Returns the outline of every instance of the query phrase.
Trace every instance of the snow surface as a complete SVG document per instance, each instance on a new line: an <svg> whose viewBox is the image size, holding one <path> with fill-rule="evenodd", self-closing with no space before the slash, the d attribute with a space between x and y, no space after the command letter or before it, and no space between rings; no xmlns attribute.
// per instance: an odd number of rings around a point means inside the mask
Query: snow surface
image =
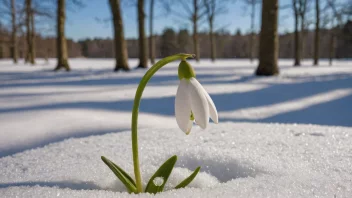
<svg viewBox="0 0 352 198"><path fill-rule="evenodd" d="M199 129L194 130L187 136L178 129L142 129L139 133L143 183L146 187L147 180L165 160L173 155L178 154L177 168L173 171L167 184L167 189L174 187L198 166L202 166L201 172L191 184L189 188L164 192L155 197L311 197L351 197L352 193L352 128L302 125L235 123L227 122L217 125L212 124L206 132ZM100 159L100 155L104 155L115 162L133 175L129 131L82 138L73 138L41 148L30 150L0 159L1 172L0 195L7 197L53 197L57 195L61 197L130 197L122 185ZM138 197L151 197L145 194Z"/></svg>
<svg viewBox="0 0 352 198"><path fill-rule="evenodd" d="M280 77L256 77L252 75L257 63L250 64L247 60L219 60L214 64L209 61L203 61L198 64L193 62L198 78L213 99L219 112L220 125L211 124L209 129L203 131L195 127L187 137L177 127L174 115L174 98L178 84L177 73L177 63L165 67L153 78L144 92L140 110L139 128L143 183L145 183L163 161L175 154L179 156L177 167L173 172L166 188L171 189L192 172L198 165L202 166L201 172L191 184L189 188L164 192L156 197L344 197L352 197L352 140L352 61L338 61L330 68L325 60L320 67L312 67L308 60L303 67L292 67L292 61L280 60ZM130 135L131 110L136 87L145 70L134 70L128 73L112 73L113 59L71 59L72 72L51 72L55 65L54 59L47 63L39 59L39 65L33 67L22 64L15 66L9 60L0 62L0 197L151 197L152 195L129 195L111 172L100 159L100 155L106 156L132 174ZM137 60L131 59L130 66L137 65ZM275 122L287 124L271 124Z"/></svg>

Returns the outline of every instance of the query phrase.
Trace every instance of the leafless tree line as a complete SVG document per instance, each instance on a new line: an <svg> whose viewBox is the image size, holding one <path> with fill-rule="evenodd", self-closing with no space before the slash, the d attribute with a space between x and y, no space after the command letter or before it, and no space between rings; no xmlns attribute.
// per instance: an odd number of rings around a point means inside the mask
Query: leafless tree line
<svg viewBox="0 0 352 198"><path fill-rule="evenodd" d="M25 62L35 66L36 52L36 22L45 23L49 23L53 22L56 15L56 23L52 26L56 27L57 41L56 40L57 63L57 67L53 70L57 71L63 68L67 71L69 71L67 44L65 36L66 5L66 0L54 0L50 1L30 0L17 1L15 0L0 0L1 6L0 14L3 16L11 16L7 18L11 23L11 39L7 40L2 37L2 43L7 43L11 49L11 55L15 64L18 62L19 45L18 40L25 31L26 49ZM69 0L69 5L82 6L81 2L78 0Z"/></svg>
<svg viewBox="0 0 352 198"><path fill-rule="evenodd" d="M217 48L216 40L215 21L217 16L226 13L228 4L232 1L222 0L181 0L175 1L169 0L149 0L150 11L149 14L149 48L146 45L144 22L146 15L144 9L145 0L137 0L138 22L138 28L139 36L138 43L140 64L137 66L143 68L147 67L147 59L148 55L147 48L150 52L150 56L151 63L155 63L156 38L153 32L154 8L155 2L158 1L162 3L167 12L180 21L188 21L192 26L192 40L193 46L191 52L195 54L197 62L201 57L199 39L199 25L207 21L209 30L208 35L210 43L210 57L212 61L215 61L217 54L216 50ZM307 11L314 0L292 0L292 6L295 20L294 47L294 65L297 66L301 65L302 54L304 54L304 46L308 32ZM242 0L251 7L251 33L249 37L249 46L248 51L251 62L255 55L256 37L255 30L255 21L256 5L262 3L262 11L267 10L278 15L279 9L279 1ZM314 65L318 65L319 56L320 30L321 10L320 5L322 0L315 0L315 27L314 50ZM332 23L335 20L341 20L341 13L350 13L351 6L342 6L332 0L326 0L324 10L330 8L332 11ZM261 38L275 29L277 30L278 19L272 16L275 14L266 15L266 13L262 13L262 24L260 35ZM273 45L278 46L279 39L276 30L274 40L270 37L266 41L261 39L259 46L265 46L274 49ZM168 29L163 36L171 46L176 45L169 39L175 37L175 33ZM330 46L331 51L330 56L331 61L334 54L336 33L334 33L331 39ZM271 54L267 54L266 58L274 59L278 57L278 52ZM264 56L267 52L259 49L259 57ZM276 26L268 29L264 29L270 24ZM126 42L120 40L115 42L120 44ZM112 0L119 4L120 0ZM121 9L116 11L121 15ZM332 30L335 27L333 23L331 26ZM262 70L257 70L257 73L261 73ZM277 71L270 73L278 73L278 69ZM274 44L270 45L269 41ZM164 45L163 49L166 49Z"/></svg>
<svg viewBox="0 0 352 198"><path fill-rule="evenodd" d="M279 51L269 54L269 50L260 50L264 45L268 49L276 49L272 46L278 46L282 39L277 33L277 16L280 10L279 1L271 0L266 1L254 0L243 0L250 8L251 25L249 35L233 35L224 34L220 25L225 25L216 21L218 16L227 12L228 4L235 2L230 0L140 0L130 1L132 6L136 7L138 15L138 42L126 41L124 34L123 11L120 0L107 0L111 11L114 34L114 40L113 44L114 56L116 60L115 71L122 69L126 71L130 70L128 62L130 43L137 48L139 61L138 68L148 68L148 56L152 65L158 55L158 48L169 49L187 50L187 52L196 54L196 60L199 61L202 56L204 49L199 47L204 43L204 37L207 37L209 45L206 49L212 61L215 61L217 57L223 57L222 47L228 38L237 37L236 41L246 46L245 51L251 61L258 55L260 60L266 54L267 60L278 58ZM26 51L25 60L34 66L36 54L35 40L38 40L35 27L37 18L54 19L56 14L56 48L58 64L55 70L64 69L69 71L67 42L65 36L66 4L82 6L82 2L78 0L57 0L47 1L56 3L46 7L38 0L24 0L23 5L15 0L1 0L4 9L0 9L0 14L8 14L12 23L10 44L11 48L11 56L16 64L18 59L18 41L20 32L26 31ZM294 20L294 65L299 67L306 48L306 41L309 34L308 28L315 20L314 47L314 65L318 65L320 56L321 30L330 27L329 55L331 60L335 56L337 39L340 35L345 16L351 17L351 5L340 4L333 0L292 0L291 4ZM165 31L163 36L156 36L153 30L154 12L156 5L172 16L174 20L186 22L192 25L191 41L188 40L188 31L183 31L178 34L169 30ZM257 43L258 37L255 31L255 20L256 6L261 4L262 9L260 39ZM315 5L315 19L306 20L311 5ZM179 39L174 43L167 40L168 44L180 46L171 48L163 42L163 37ZM145 18L149 18L149 39L146 38L145 23ZM80 42L83 55L88 49L90 43ZM198 31L201 24L206 24L208 30L207 34ZM269 73L262 69L258 69L256 73ZM147 2L149 6L149 14L145 13ZM274 33L275 37L268 36L267 40L261 39ZM263 13L263 9L268 11L272 14ZM239 37L248 41L249 42L240 41ZM266 30L269 25L276 25ZM191 43L191 47L185 44ZM183 35L183 39L178 35ZM202 38L202 44L199 43Z"/></svg>

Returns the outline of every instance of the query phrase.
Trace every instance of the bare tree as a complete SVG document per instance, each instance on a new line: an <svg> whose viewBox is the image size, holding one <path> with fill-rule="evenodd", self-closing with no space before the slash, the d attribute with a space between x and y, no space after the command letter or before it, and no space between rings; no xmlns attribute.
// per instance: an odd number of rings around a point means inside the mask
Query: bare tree
<svg viewBox="0 0 352 198"><path fill-rule="evenodd" d="M336 42L335 35L336 37L334 27L332 27L330 35L329 46L329 65L332 66L332 62L335 55L335 50L336 44L335 44ZM332 19L331 22L332 26L334 26L334 19Z"/></svg>
<svg viewBox="0 0 352 198"><path fill-rule="evenodd" d="M26 21L27 47L26 62L30 62L33 66L35 63L35 56L34 41L34 37L33 39L34 33L34 22L32 4L32 0L26 0Z"/></svg>
<svg viewBox="0 0 352 198"><path fill-rule="evenodd" d="M34 10L35 9L31 8L30 21L30 28L31 26L30 30L31 44L31 53L30 62L33 64L35 64L36 53L35 36L36 32L35 27L35 15Z"/></svg>
<svg viewBox="0 0 352 198"><path fill-rule="evenodd" d="M198 21L200 17L199 14L199 6L200 8L199 0L193 0L193 12L192 16L193 28L193 42L194 52L196 56L196 61L199 62L200 56L199 46L198 35Z"/></svg>
<svg viewBox="0 0 352 198"><path fill-rule="evenodd" d="M154 11L155 2L154 0L150 0L150 4L149 23L149 50L150 60L153 65L155 62L155 38L153 30Z"/></svg>
<svg viewBox="0 0 352 198"><path fill-rule="evenodd" d="M172 7L177 7L175 6L170 6L170 4L167 4L167 10L172 14L177 17L181 17L183 22L185 20L183 19L188 19L189 23L190 21L192 25L193 35L192 34L193 43L193 52L196 56L196 61L199 62L200 58L199 42L198 33L198 26L200 22L201 19L205 16L206 12L204 5L201 0L179 0L177 1L173 1L171 2L177 4L182 8L180 9L172 9Z"/></svg>
<svg viewBox="0 0 352 198"><path fill-rule="evenodd" d="M258 0L244 0L244 1L246 4L251 6L251 15L250 13L251 19L251 34L249 38L249 57L251 62L253 62L254 56L255 37L255 15L256 11L255 10L256 4L260 3L260 1Z"/></svg>
<svg viewBox="0 0 352 198"><path fill-rule="evenodd" d="M294 17L294 25L295 23L294 30L294 64L295 66L299 66L300 64L300 55L299 50L300 40L299 23L299 12L297 6L297 1L299 0L293 0L292 7L293 5Z"/></svg>
<svg viewBox="0 0 352 198"><path fill-rule="evenodd" d="M215 61L216 55L216 45L214 29L214 23L215 17L221 14L225 14L226 10L227 12L226 5L227 1L225 0L203 0L206 12L206 14L209 26L209 34L210 42L211 60L214 61Z"/></svg>
<svg viewBox="0 0 352 198"><path fill-rule="evenodd" d="M127 71L129 70L128 61L127 62L128 56L125 39L124 36L124 30L122 17L120 0L109 0L111 11L113 17L114 33L115 58L116 64L114 71L117 71L121 69Z"/></svg>
<svg viewBox="0 0 352 198"><path fill-rule="evenodd" d="M330 24L331 24L330 38L329 45L329 64L331 67L333 59L336 55L335 56L336 50L336 38L340 31L343 25L343 16L344 14L348 15L349 14L345 12L345 5L343 4L337 4L339 3L333 0L327 0L327 8L330 8L331 12ZM335 20L338 23L336 24L335 25ZM347 9L349 9L348 7L347 5Z"/></svg>
<svg viewBox="0 0 352 198"><path fill-rule="evenodd" d="M295 21L295 29L294 44L295 42L294 49L294 53L295 59L294 66L300 66L301 64L300 62L302 57L303 43L304 39L305 21L306 10L307 6L307 1L309 0L293 0L292 6L293 6L294 15Z"/></svg>
<svg viewBox="0 0 352 198"><path fill-rule="evenodd" d="M278 75L279 71L277 63L278 55L278 30L277 32L278 24L278 0L266 0L262 2L262 9L261 26L260 39L259 60L259 64L256 71L256 75L263 75L267 76L272 75Z"/></svg>
<svg viewBox="0 0 352 198"><path fill-rule="evenodd" d="M70 67L68 63L67 43L66 41L65 34L65 22L66 18L65 9L65 0L57 0L57 44L56 42L57 48L57 65L54 71L57 71L63 68L67 71L70 71Z"/></svg>
<svg viewBox="0 0 352 198"><path fill-rule="evenodd" d="M17 14L20 12L17 9L18 5L17 5L15 0L1 0L0 3L0 13L1 19L6 21L10 21L11 27L6 27L6 29L11 29L11 32L10 39L4 39L4 37L1 38L2 47L4 45L8 45L10 50L11 57L15 65L18 61L18 42L17 33L19 28L18 23L18 18ZM5 24L0 24L1 26L1 30L4 30L2 25L4 25ZM5 32L0 32L3 33Z"/></svg>
<svg viewBox="0 0 352 198"><path fill-rule="evenodd" d="M316 65L317 67L319 60L319 49L320 31L320 11L319 0L316 0L315 3L316 18L315 25L315 31L314 48L314 65Z"/></svg>
<svg viewBox="0 0 352 198"><path fill-rule="evenodd" d="M12 29L11 38L12 46L11 51L12 49L12 54L13 62L16 64L18 61L18 51L17 34L17 28L16 11L16 4L15 0L11 0L11 13Z"/></svg>
<svg viewBox="0 0 352 198"><path fill-rule="evenodd" d="M144 0L138 0L137 6L138 20L138 26L139 36L138 40L139 44L139 63L138 68L147 68L148 66L148 59L147 48L145 32L145 19L144 4Z"/></svg>

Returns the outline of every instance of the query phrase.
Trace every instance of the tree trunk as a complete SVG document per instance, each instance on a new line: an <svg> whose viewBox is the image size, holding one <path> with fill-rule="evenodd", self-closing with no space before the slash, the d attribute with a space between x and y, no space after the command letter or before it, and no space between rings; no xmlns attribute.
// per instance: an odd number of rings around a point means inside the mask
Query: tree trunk
<svg viewBox="0 0 352 198"><path fill-rule="evenodd" d="M319 61L319 48L320 32L320 13L319 0L316 0L315 5L316 3L316 15L315 32L314 49L314 65L317 66Z"/></svg>
<svg viewBox="0 0 352 198"><path fill-rule="evenodd" d="M11 9L12 27L12 35L11 39L12 45L11 51L12 49L12 58L14 63L17 64L18 60L18 50L17 33L16 15L16 11L15 0L11 0Z"/></svg>
<svg viewBox="0 0 352 198"><path fill-rule="evenodd" d="M214 62L216 58L216 51L215 38L213 30L213 20L212 17L209 21L210 31L209 30L210 42L211 56L211 60Z"/></svg>
<svg viewBox="0 0 352 198"><path fill-rule="evenodd" d="M256 75L263 75L267 76L274 75L278 75L279 71L277 63L278 55L278 34L277 30L278 26L278 0L266 0L262 2L262 13L260 38L259 61L259 65L256 71Z"/></svg>
<svg viewBox="0 0 352 198"><path fill-rule="evenodd" d="M3 43L0 39L0 59L3 59L4 57L4 52L3 54L4 49L3 51L4 46L3 48Z"/></svg>
<svg viewBox="0 0 352 198"><path fill-rule="evenodd" d="M250 39L249 54L250 62L253 62L254 52L254 39L255 34L254 30L255 16L255 2L256 4L255 0L252 0L252 4L251 21L251 32Z"/></svg>
<svg viewBox="0 0 352 198"><path fill-rule="evenodd" d="M150 58L151 64L155 64L155 38L153 32L153 27L154 11L154 0L150 0L150 8L149 25L149 30L150 34L149 36Z"/></svg>
<svg viewBox="0 0 352 198"><path fill-rule="evenodd" d="M301 22L300 26L301 24L300 33L300 38L299 43L300 41L299 48L299 56L300 60L304 59L305 42L306 35L305 24L305 18L304 14L302 15L301 16Z"/></svg>
<svg viewBox="0 0 352 198"><path fill-rule="evenodd" d="M192 19L193 23L193 43L194 53L196 56L196 61L199 62L200 58L199 48L198 37L198 2L197 0L193 0L194 7L194 11Z"/></svg>
<svg viewBox="0 0 352 198"><path fill-rule="evenodd" d="M296 3L297 0L295 0L293 1L295 22L294 39L294 66L300 66L300 51L299 53L300 47L300 40L299 23L299 17L296 5L297 1Z"/></svg>
<svg viewBox="0 0 352 198"><path fill-rule="evenodd" d="M65 0L58 0L57 3L57 44L56 42L57 48L57 65L54 71L57 71L63 68L67 71L70 71L70 67L68 63L68 59L67 44L65 36Z"/></svg>
<svg viewBox="0 0 352 198"><path fill-rule="evenodd" d="M332 62L335 54L335 36L333 32L332 32L330 37L329 48L329 65L332 66ZM333 29L330 31L334 31Z"/></svg>
<svg viewBox="0 0 352 198"><path fill-rule="evenodd" d="M30 63L33 64L31 61L32 59L32 49L33 51L32 44L33 43L32 41L31 32L32 34L31 25L31 9L32 1L30 0L26 0L26 31L27 49L27 53L25 59L26 64L27 62L31 62Z"/></svg>
<svg viewBox="0 0 352 198"><path fill-rule="evenodd" d="M35 46L35 30L34 15L33 8L31 11L31 18L30 16L31 24L31 51L30 62L31 64L35 64L36 53Z"/></svg>
<svg viewBox="0 0 352 198"><path fill-rule="evenodd" d="M128 60L128 54L126 46L126 44L124 36L123 22L122 17L120 4L120 0L109 0L109 2L111 10L113 17L114 33L114 37L115 57L116 65L114 71L117 71L121 69L125 71L129 71Z"/></svg>
<svg viewBox="0 0 352 198"><path fill-rule="evenodd" d="M138 0L137 10L138 14L138 21L139 29L138 27L139 33L139 62L138 68L147 68L148 66L147 59L148 61L147 49L145 33L145 21L144 4L144 0Z"/></svg>

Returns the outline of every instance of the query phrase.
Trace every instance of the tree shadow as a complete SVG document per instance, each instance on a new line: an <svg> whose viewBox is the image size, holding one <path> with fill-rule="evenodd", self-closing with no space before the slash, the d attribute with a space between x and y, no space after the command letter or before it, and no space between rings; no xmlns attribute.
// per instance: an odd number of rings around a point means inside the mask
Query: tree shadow
<svg viewBox="0 0 352 198"><path fill-rule="evenodd" d="M326 81L312 81L289 84L272 84L263 89L253 91L211 94L212 99L216 105L219 112L225 112L248 108L252 108L270 105L300 99L322 93L338 89L351 88L352 82L352 77L350 76L340 79L338 75L336 78L331 78ZM0 113L7 113L29 111L59 109L101 109L109 111L124 111L131 112L134 100L130 99L113 102L87 101L89 102L71 102L55 103L42 105L12 108L1 108ZM157 97L142 99L140 107L140 112L170 116L174 116L174 96L162 97ZM329 113L332 107L324 105L326 103L319 105L320 111ZM337 115L334 119L328 123L337 124L344 120ZM346 108L347 102L336 104L340 101L338 99L335 104ZM280 114L276 119L269 120L275 122L284 119L277 119L284 114ZM298 116L292 117L292 122L299 121ZM243 80L248 80L256 77L244 77ZM316 124L324 124L325 119ZM301 109L299 112L304 113ZM350 126L351 124L345 123L344 125L348 124ZM314 120L318 121L319 119Z"/></svg>
<svg viewBox="0 0 352 198"><path fill-rule="evenodd" d="M139 76L136 77L120 78L120 76L110 76L103 79L86 79L82 78L69 80L69 79L65 80L55 81L42 82L38 81L34 82L16 82L12 83L0 84L0 88L11 88L22 87L20 88L27 87L37 87L60 86L88 86L92 85L96 86L115 85L126 85L139 84L141 77ZM149 83L149 84L154 85L168 85L167 82L172 82L173 85L178 79L177 75L156 75L158 76L153 76ZM225 76L229 76L232 74L226 74L222 75L216 74L201 74L196 76L200 79L207 79L217 77ZM47 77L47 79L53 79L52 75ZM46 78L42 78L42 80L44 79Z"/></svg>
<svg viewBox="0 0 352 198"><path fill-rule="evenodd" d="M70 138L81 138L88 137L94 135L102 135L110 133L117 133L128 130L127 128L123 129L123 128L118 129L114 128L104 128L106 129L94 130L82 131L78 131L74 134L70 133L71 134L62 134L58 136L51 136L47 138L40 138L37 142L33 142L30 144L22 145L18 145L14 148L0 150L0 158L22 152L29 149L34 149L42 147L49 144L54 143L60 142Z"/></svg>
<svg viewBox="0 0 352 198"><path fill-rule="evenodd" d="M290 123L298 123L309 124L330 125L345 126L352 127L352 115L350 107L352 100L352 94L344 97L331 101L321 104L316 105L297 111L293 111L282 114L277 115L264 119L256 120L262 122L267 122Z"/></svg>

